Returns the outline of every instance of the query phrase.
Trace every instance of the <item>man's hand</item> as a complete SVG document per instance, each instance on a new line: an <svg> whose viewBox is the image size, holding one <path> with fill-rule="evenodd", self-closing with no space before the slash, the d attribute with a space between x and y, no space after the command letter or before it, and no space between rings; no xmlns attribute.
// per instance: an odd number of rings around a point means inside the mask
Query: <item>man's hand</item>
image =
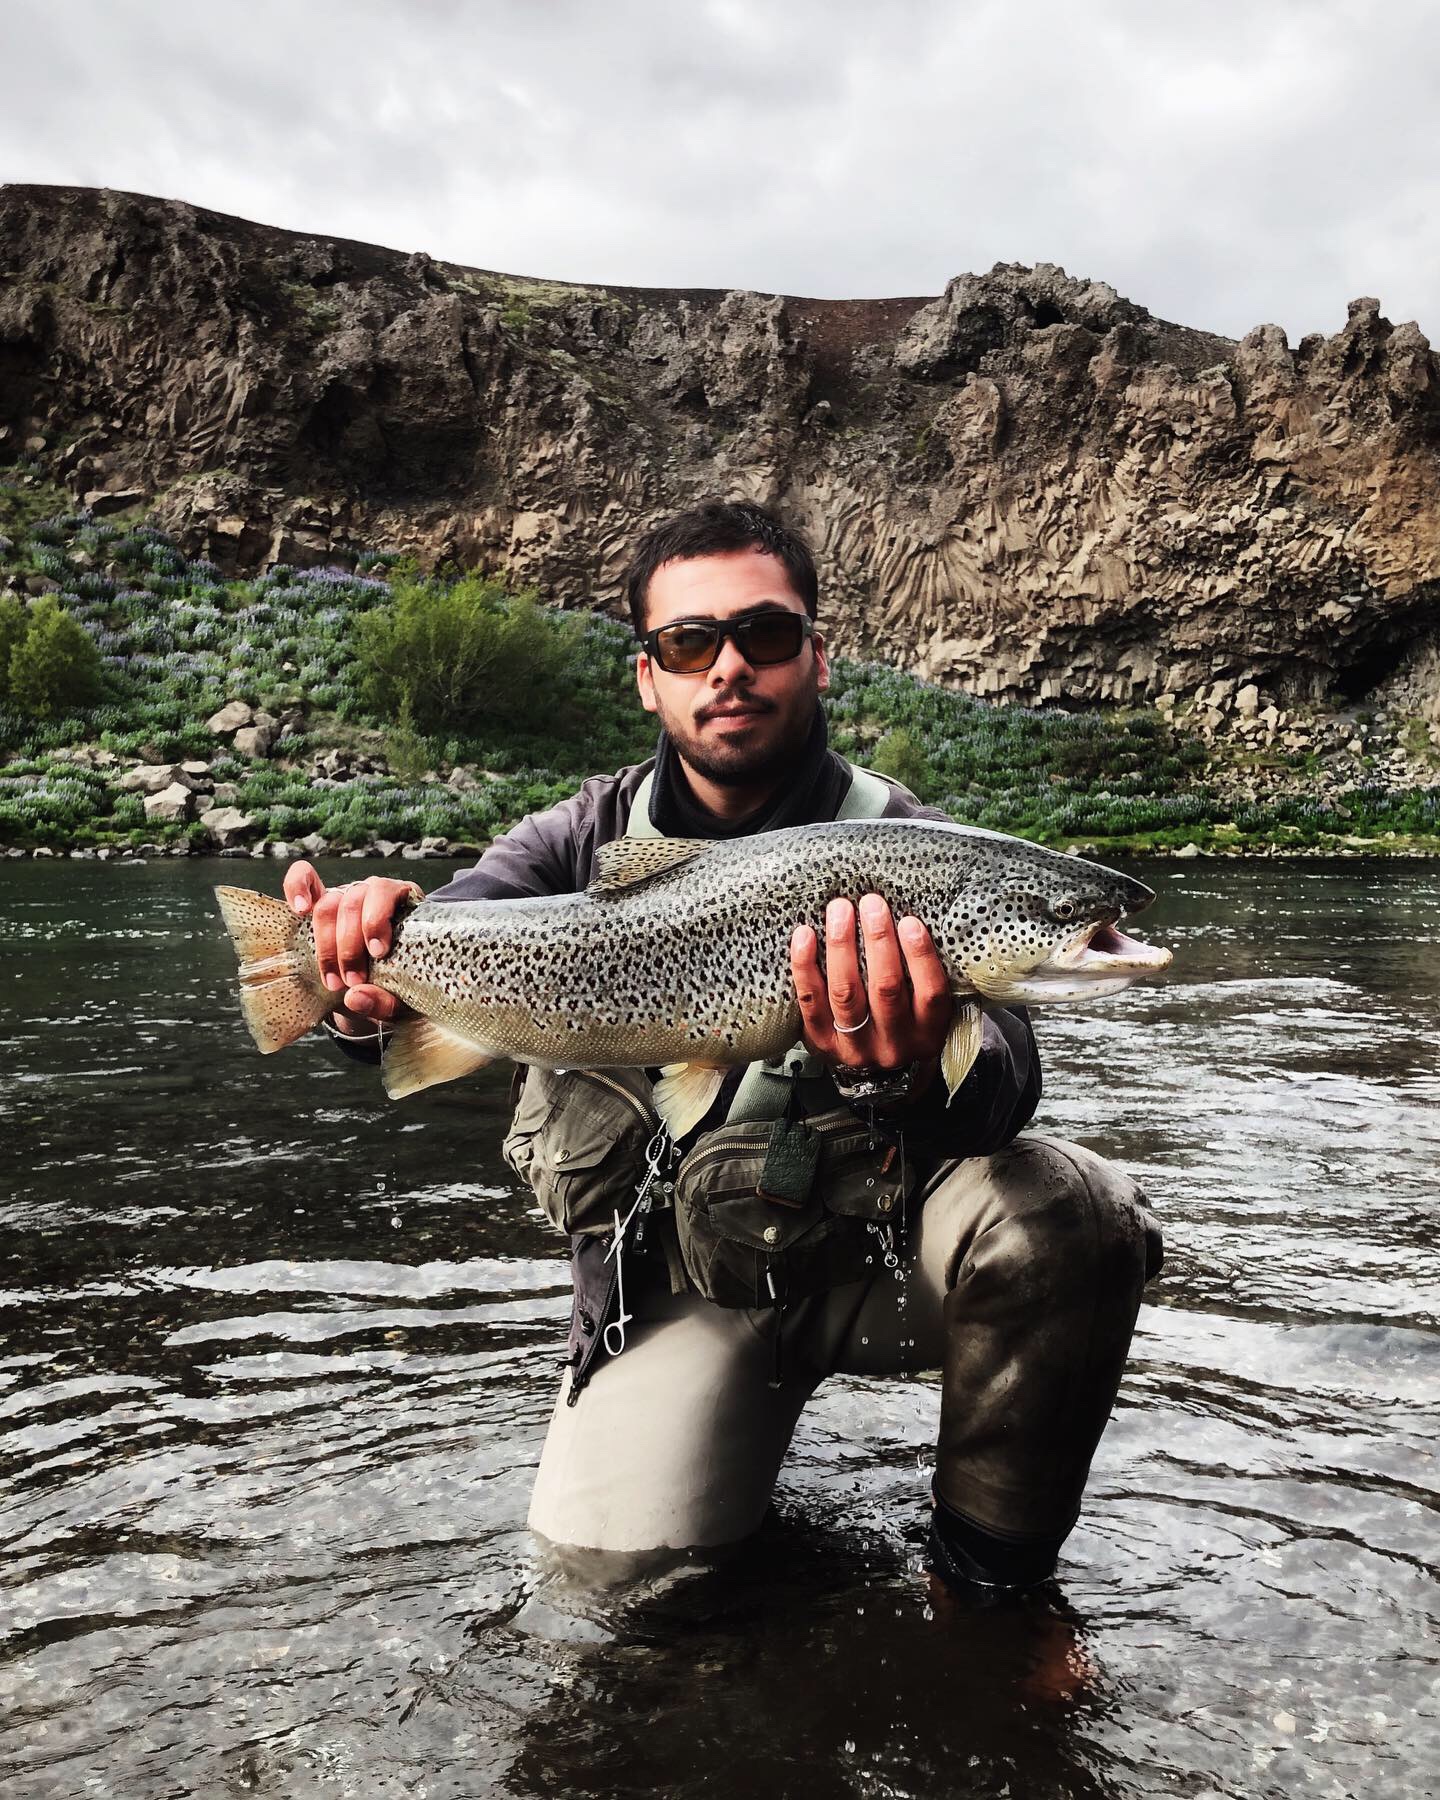
<svg viewBox="0 0 1440 1800"><path fill-rule="evenodd" d="M331 1016L338 1029L347 1033L354 1029L352 1015L379 1022L408 1015L411 1010L394 996L369 982L371 959L386 955L391 946L395 916L423 895L417 884L375 876L338 888L327 889L310 863L299 861L288 866L283 883L286 900L298 914L312 914L317 960L327 987L343 999Z"/></svg>
<svg viewBox="0 0 1440 1800"><path fill-rule="evenodd" d="M948 977L928 931L918 918L906 915L896 924L884 899L872 893L859 902L859 930L864 939L868 984L861 982L855 908L848 900L833 900L826 909L826 971L822 977L816 933L808 926L798 926L791 939L791 965L807 1048L832 1065L898 1070L920 1063L919 1089L932 1079L950 1026L953 1006Z"/></svg>

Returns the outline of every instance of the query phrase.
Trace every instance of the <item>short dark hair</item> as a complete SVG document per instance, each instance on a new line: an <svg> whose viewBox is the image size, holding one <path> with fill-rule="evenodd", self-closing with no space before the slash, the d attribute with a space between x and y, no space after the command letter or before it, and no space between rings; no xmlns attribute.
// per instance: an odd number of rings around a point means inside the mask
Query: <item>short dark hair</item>
<svg viewBox="0 0 1440 1800"><path fill-rule="evenodd" d="M636 637L643 637L646 627L646 601L651 577L664 563L755 548L776 557L784 566L795 591L813 621L818 608L818 579L813 555L803 540L771 513L750 501L709 501L653 526L638 544L624 578L625 595Z"/></svg>

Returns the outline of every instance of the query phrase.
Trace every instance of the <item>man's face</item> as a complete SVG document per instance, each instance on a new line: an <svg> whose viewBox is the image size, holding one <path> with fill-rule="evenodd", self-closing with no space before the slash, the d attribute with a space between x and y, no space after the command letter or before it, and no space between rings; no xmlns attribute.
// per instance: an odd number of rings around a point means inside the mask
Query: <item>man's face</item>
<svg viewBox="0 0 1440 1800"><path fill-rule="evenodd" d="M657 715L686 764L721 787L742 787L772 780L789 766L808 738L820 693L828 687L828 664L818 632L803 645L799 656L779 664L749 665L732 638L723 641L716 662L705 672L690 675L666 673L642 650L637 663L638 686L644 707ZM647 593L646 630L686 619L729 619L768 609L806 614L781 560L756 548L667 562L652 575Z"/></svg>

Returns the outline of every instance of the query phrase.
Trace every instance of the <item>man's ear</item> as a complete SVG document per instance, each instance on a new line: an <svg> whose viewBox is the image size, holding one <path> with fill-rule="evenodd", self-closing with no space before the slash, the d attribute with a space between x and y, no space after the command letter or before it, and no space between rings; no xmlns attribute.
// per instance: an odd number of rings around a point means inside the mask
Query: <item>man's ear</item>
<svg viewBox="0 0 1440 1800"><path fill-rule="evenodd" d="M647 654L643 650L637 655L636 668L637 685L643 708L652 713L657 713L659 709L655 694L651 664Z"/></svg>
<svg viewBox="0 0 1440 1800"><path fill-rule="evenodd" d="M811 640L816 664L816 685L818 693L828 690L830 682L828 661L822 635L817 631L812 634Z"/></svg>

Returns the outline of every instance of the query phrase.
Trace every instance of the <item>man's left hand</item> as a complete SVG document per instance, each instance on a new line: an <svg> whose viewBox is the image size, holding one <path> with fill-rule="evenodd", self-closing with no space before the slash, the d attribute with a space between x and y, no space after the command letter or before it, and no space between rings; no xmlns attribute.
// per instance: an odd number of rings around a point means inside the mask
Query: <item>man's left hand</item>
<svg viewBox="0 0 1440 1800"><path fill-rule="evenodd" d="M860 900L858 935L855 908L849 900L834 899L827 908L825 922L825 973L821 973L816 933L808 926L797 927L791 939L791 965L807 1048L831 1065L892 1071L920 1064L918 1087L925 1087L933 1077L951 1022L953 1002L946 970L923 922L907 914L896 923L884 898L871 893ZM863 934L867 980L860 977L859 938Z"/></svg>

